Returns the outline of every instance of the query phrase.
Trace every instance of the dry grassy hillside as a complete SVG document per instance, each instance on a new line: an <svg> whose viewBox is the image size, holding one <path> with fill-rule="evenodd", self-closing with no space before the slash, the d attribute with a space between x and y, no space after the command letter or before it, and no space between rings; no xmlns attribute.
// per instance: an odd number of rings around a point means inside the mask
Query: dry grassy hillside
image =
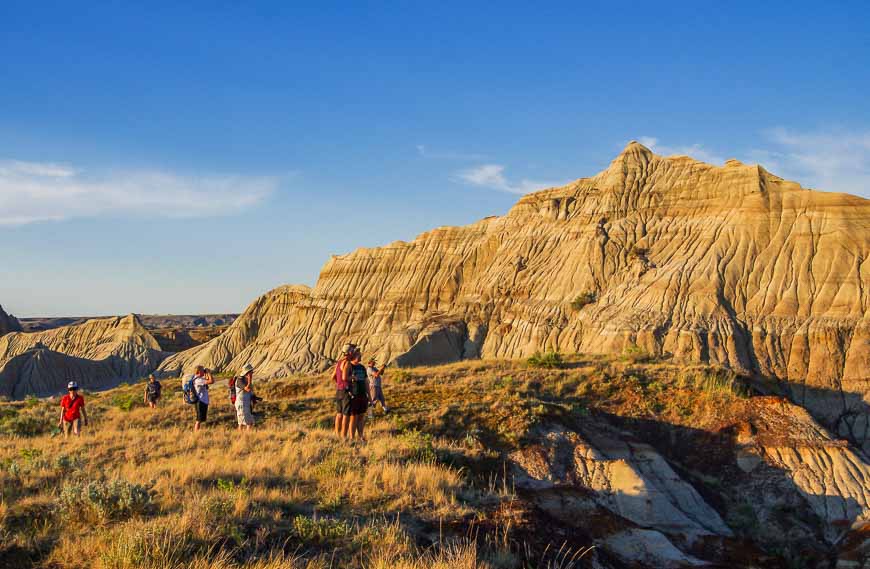
<svg viewBox="0 0 870 569"><path fill-rule="evenodd" d="M535 495L519 487L510 457L541 445L541 430L555 424L579 429L604 417L623 430L656 435L650 424L668 426L672 440L661 449L681 475L700 488L737 535L717 541L717 555L736 566L788 567L793 561L787 539L807 540L802 534L783 530L782 540L761 544L739 488L716 478L714 459L708 451L681 457L680 432L716 433L751 414L751 402L732 373L705 367L688 368L647 361L641 353L615 358L541 358L528 362L472 362L389 372L385 390L394 412L375 416L367 445L344 443L331 435L331 386L327 377L295 377L261 383L256 388L266 401L257 409L260 427L250 434L237 433L224 386L213 386L209 427L197 436L190 431L193 410L181 401L178 380L167 380L163 407L153 411L142 406L142 383L86 395L92 423L82 438L65 441L52 430L57 419L56 400L35 400L0 403L0 566L69 568L394 567L506 568L511 567L636 567L606 547L586 548L606 542L603 532L625 522L602 509L574 522L562 520ZM808 514L796 507L793 516L805 518Z"/></svg>

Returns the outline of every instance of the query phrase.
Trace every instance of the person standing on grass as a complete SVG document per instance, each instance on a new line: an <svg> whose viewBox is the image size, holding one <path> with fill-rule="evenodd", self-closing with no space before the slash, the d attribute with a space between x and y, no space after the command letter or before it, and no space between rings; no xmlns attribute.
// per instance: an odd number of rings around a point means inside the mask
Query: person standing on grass
<svg viewBox="0 0 870 569"><path fill-rule="evenodd" d="M211 371L200 365L196 367L193 379L193 385L197 395L198 400L196 404L196 419L194 431L200 430L201 424L206 423L209 403L209 386L215 383Z"/></svg>
<svg viewBox="0 0 870 569"><path fill-rule="evenodd" d="M366 413L369 402L369 388L366 367L361 363L362 357L360 350L356 349L350 361L351 371L351 391L352 397L350 405L350 438L357 438L366 443L364 431L366 419Z"/></svg>
<svg viewBox="0 0 870 569"><path fill-rule="evenodd" d="M239 430L249 430L254 426L255 422L252 409L252 403L253 393L252 380L254 369L250 364L246 364L242 370L240 376L236 378L235 382L236 396L235 405Z"/></svg>
<svg viewBox="0 0 870 569"><path fill-rule="evenodd" d="M161 396L162 388L161 383L157 380L153 374L151 374L145 387L144 401L151 409L156 408Z"/></svg>
<svg viewBox="0 0 870 569"><path fill-rule="evenodd" d="M335 403L336 407L335 426L334 431L337 437L346 438L349 436L350 411L351 397L350 391L351 381L351 359L356 350L356 346L352 344L346 344L342 349L342 353L336 365L334 373L334 377L336 388Z"/></svg>
<svg viewBox="0 0 870 569"><path fill-rule="evenodd" d="M80 436L80 428L82 420L87 427L88 421L85 406L84 396L78 394L79 385L74 381L68 382L68 394L64 395L60 403L62 409L58 426L62 429L66 439L69 435L71 429L75 436Z"/></svg>
<svg viewBox="0 0 870 569"><path fill-rule="evenodd" d="M369 417L371 417L376 403L379 403L382 409L386 414L390 409L386 406L382 386L383 373L387 366L386 363L378 370L376 359L370 359L366 368L370 387L370 396L371 406L369 410Z"/></svg>

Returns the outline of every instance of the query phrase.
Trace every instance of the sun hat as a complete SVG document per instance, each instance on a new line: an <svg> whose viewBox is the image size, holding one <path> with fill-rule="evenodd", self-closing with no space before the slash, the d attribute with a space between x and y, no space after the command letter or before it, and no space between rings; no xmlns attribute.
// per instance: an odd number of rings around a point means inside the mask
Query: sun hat
<svg viewBox="0 0 870 569"><path fill-rule="evenodd" d="M79 386L78 385L75 381L70 381L67 386L67 389L70 390L78 390Z"/></svg>
<svg viewBox="0 0 870 569"><path fill-rule="evenodd" d="M341 354L342 356L347 355L354 353L357 349L356 345L351 343L346 343L342 348Z"/></svg>
<svg viewBox="0 0 870 569"><path fill-rule="evenodd" d="M249 363L247 363L242 369L240 372L240 376L243 376L254 371L254 367Z"/></svg>

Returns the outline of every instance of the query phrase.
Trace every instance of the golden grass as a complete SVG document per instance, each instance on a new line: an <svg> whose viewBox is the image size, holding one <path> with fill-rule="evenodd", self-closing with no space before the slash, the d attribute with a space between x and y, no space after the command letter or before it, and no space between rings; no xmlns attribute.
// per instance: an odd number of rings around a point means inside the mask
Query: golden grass
<svg viewBox="0 0 870 569"><path fill-rule="evenodd" d="M367 445L351 445L330 433L332 385L327 377L300 377L258 383L260 425L250 433L234 430L235 414L220 385L213 387L208 427L196 435L191 429L193 410L180 400L178 380L166 380L162 405L154 411L141 404L142 383L86 395L91 423L81 438L64 439L52 432L57 400L0 403L0 468L0 566L71 568L311 568L316 567L487 568L520 566L510 536L512 525L497 514L515 499L506 476L502 453L524 443L539 424L580 421L590 412L602 412L704 428L742 404L734 378L716 370L601 358L571 357L558 369L535 369L521 362L469 362L410 370L391 370L384 382L388 403L395 411L372 420ZM110 499L85 519L63 503L64 492L79 491L79 500L93 481L107 481L108 487L146 489L150 500L126 509ZM468 538L474 524L490 525L505 536L497 543ZM8 431L17 424L43 434L20 436Z"/></svg>

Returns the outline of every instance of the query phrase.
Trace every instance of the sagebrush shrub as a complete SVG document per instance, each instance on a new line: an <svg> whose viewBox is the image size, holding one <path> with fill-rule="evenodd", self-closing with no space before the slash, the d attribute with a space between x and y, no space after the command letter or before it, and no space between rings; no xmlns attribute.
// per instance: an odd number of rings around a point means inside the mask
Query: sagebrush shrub
<svg viewBox="0 0 870 569"><path fill-rule="evenodd" d="M79 482L68 483L62 488L59 498L60 510L66 517L74 521L98 523L124 519L143 514L149 510L152 504L152 492L149 486L131 483L121 479L107 480L98 480L85 483Z"/></svg>

